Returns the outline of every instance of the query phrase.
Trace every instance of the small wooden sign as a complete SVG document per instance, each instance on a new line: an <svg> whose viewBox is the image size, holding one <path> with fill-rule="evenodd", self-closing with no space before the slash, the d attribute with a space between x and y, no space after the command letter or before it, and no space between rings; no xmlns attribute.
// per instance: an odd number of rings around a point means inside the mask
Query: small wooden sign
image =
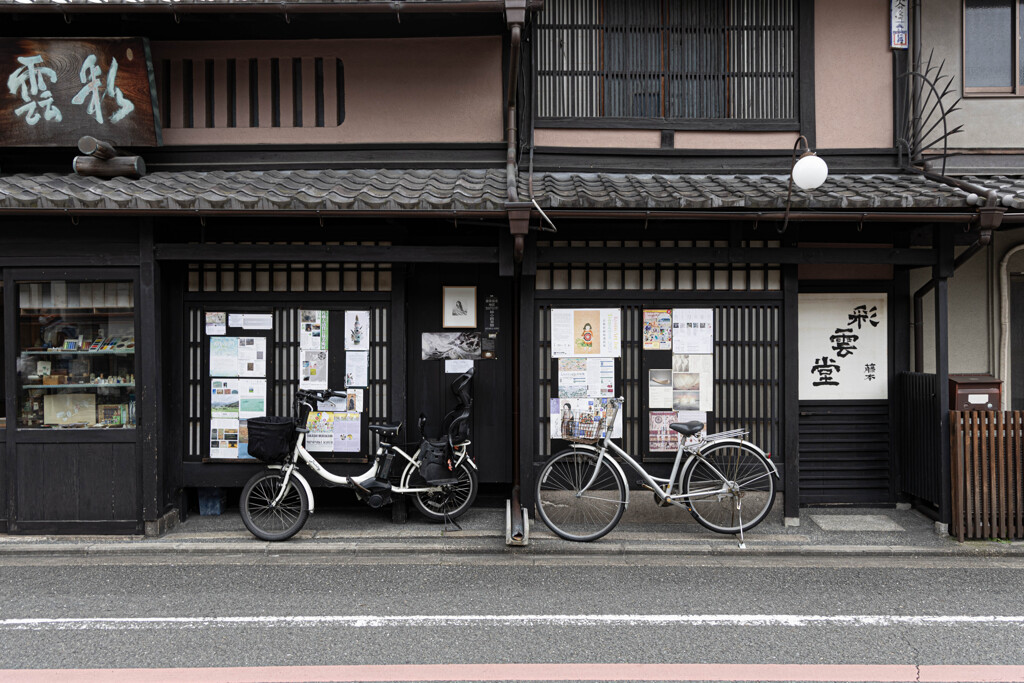
<svg viewBox="0 0 1024 683"><path fill-rule="evenodd" d="M79 38L75 39L0 39L0 146L74 146L82 135L90 135L118 146L159 146L161 141L154 75L148 41L144 38Z"/></svg>

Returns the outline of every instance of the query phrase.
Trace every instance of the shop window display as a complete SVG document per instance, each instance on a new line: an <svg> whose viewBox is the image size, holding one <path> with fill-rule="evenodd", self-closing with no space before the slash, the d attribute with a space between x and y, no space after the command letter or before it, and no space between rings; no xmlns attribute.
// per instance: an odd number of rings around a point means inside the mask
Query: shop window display
<svg viewBox="0 0 1024 683"><path fill-rule="evenodd" d="M46 281L18 283L20 350L17 369L19 392L19 426L29 428L63 429L72 428L135 428L135 330L133 286L131 282L95 282Z"/></svg>

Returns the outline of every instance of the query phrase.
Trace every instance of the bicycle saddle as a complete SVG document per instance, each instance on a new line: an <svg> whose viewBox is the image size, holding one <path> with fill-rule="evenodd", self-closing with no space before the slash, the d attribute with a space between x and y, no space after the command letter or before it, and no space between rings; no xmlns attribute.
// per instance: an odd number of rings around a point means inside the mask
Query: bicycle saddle
<svg viewBox="0 0 1024 683"><path fill-rule="evenodd" d="M690 421L692 422L678 423L672 423L669 425L671 429L687 437L696 435L700 433L704 426L704 423L697 421Z"/></svg>
<svg viewBox="0 0 1024 683"><path fill-rule="evenodd" d="M402 423L397 423L393 424L373 425L369 425L369 430L381 436L396 434L401 430Z"/></svg>

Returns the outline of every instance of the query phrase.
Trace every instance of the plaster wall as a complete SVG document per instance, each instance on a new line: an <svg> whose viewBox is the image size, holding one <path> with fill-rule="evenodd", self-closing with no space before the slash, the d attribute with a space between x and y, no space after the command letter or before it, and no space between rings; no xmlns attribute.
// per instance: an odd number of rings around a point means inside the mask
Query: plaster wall
<svg viewBox="0 0 1024 683"><path fill-rule="evenodd" d="M965 149L984 150L1024 149L1024 97L1002 96L965 96L959 105L960 110L951 114L948 118L950 128L963 124L964 130L951 137L949 147ZM954 97L963 95L962 71L963 19L963 0L928 0L922 4L922 61L926 62L931 54L933 64L944 64L941 73L952 76Z"/></svg>
<svg viewBox="0 0 1024 683"><path fill-rule="evenodd" d="M1010 237L997 233L989 247L977 254L955 272L948 285L949 333L948 348L949 373L970 373L999 374L1000 315L999 262L1006 251L1021 241L1021 237ZM934 311L935 297L933 291L923 297L924 372L935 372L935 340ZM913 311L913 294L931 278L931 268L912 270L910 286L911 291L910 310ZM913 368L913 329L911 329L911 363ZM1024 252L1017 262L1024 269ZM958 256L966 247L956 249Z"/></svg>
<svg viewBox="0 0 1024 683"><path fill-rule="evenodd" d="M830 0L816 0L814 21L815 105L817 147L823 149L869 148L884 149L893 147L892 53L889 44L889 0L848 0L837 2Z"/></svg>
<svg viewBox="0 0 1024 683"><path fill-rule="evenodd" d="M305 144L316 143L475 143L500 142L504 139L503 118L502 42L499 36L478 37L266 42L250 41L227 41L219 43L158 42L153 44L154 60L172 59L171 111L181 111L181 70L182 60L194 60L196 85L202 85L204 59L215 63L214 93L225 92L222 63L233 58L247 70L250 58L261 63L259 96L260 120L258 129L220 125L204 128L205 87L194 88L196 128L169 127L164 129L165 144L251 144L261 142ZM328 126L315 127L311 119L315 106L312 88L303 87L303 123L292 126L291 59L303 59L303 68L310 68L315 57L324 57L325 68L326 108L334 112L334 60L341 59L344 71L344 121L339 125L329 125L335 117L327 115ZM271 127L270 61L274 57L281 59L281 127ZM239 78L240 110L247 112L248 80ZM303 86L313 82L312 71L303 80ZM222 102L214 109L221 117L225 108Z"/></svg>

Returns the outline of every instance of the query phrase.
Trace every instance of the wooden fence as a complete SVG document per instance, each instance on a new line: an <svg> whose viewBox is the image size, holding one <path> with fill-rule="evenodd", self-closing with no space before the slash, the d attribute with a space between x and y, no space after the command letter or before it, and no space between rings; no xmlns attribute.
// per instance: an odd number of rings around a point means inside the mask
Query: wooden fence
<svg viewBox="0 0 1024 683"><path fill-rule="evenodd" d="M952 514L953 531L959 540L997 538L1024 538L1024 411L950 411L951 440Z"/></svg>

